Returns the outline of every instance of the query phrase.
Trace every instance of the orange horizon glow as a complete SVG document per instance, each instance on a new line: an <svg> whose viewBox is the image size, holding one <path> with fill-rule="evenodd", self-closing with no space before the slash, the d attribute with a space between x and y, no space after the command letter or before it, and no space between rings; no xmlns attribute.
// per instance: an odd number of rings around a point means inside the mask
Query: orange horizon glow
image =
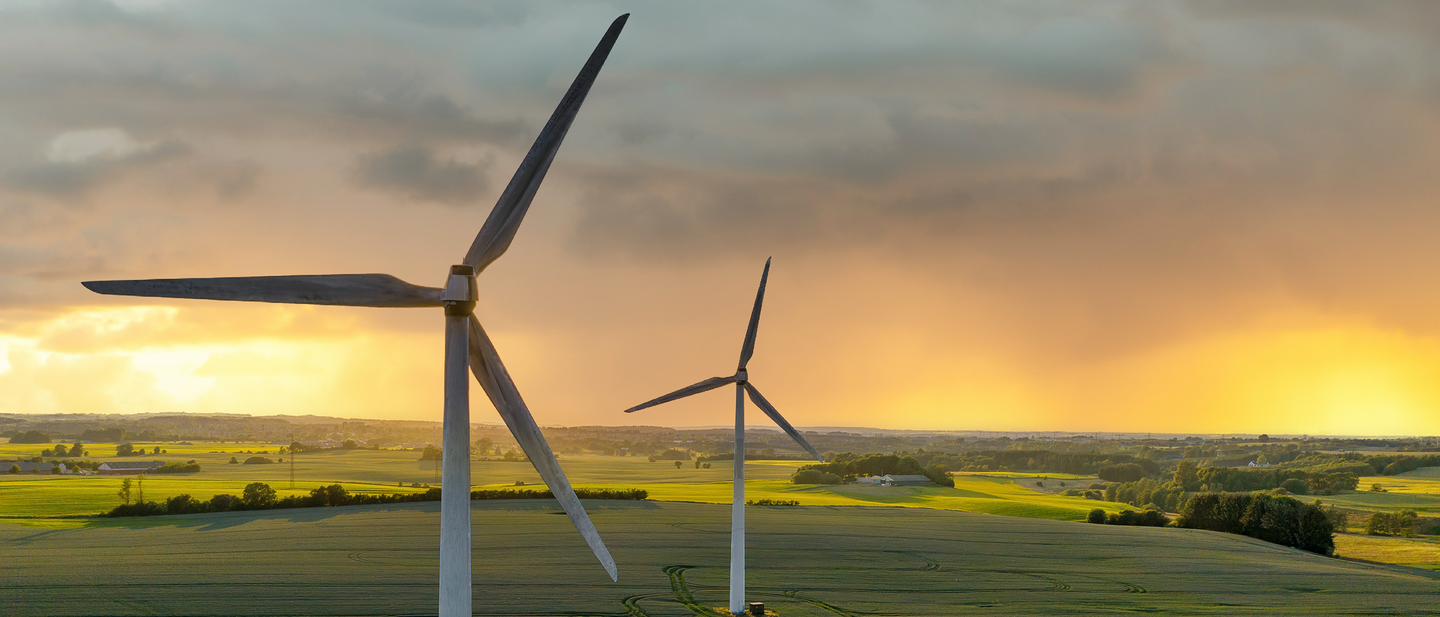
<svg viewBox="0 0 1440 617"><path fill-rule="evenodd" d="M751 379L794 425L1004 431L1440 435L1440 173L1440 109L1435 8L1414 4L1256 6L1250 3L986 4L863 3L838 5L638 6L584 104L508 252L480 275L477 314L541 425L729 425L733 402L719 391L626 416L620 409L733 369L763 263L774 256ZM348 11L280 6L260 15L226 3L123 3L91 16L39 3L0 7L0 107L0 413L234 413L440 420L443 318L438 310L261 305L98 296L82 280L381 272L433 287L459 259L615 10L597 5L523 5L440 24L418 4ZM482 392L472 386L473 419L498 422Z"/></svg>

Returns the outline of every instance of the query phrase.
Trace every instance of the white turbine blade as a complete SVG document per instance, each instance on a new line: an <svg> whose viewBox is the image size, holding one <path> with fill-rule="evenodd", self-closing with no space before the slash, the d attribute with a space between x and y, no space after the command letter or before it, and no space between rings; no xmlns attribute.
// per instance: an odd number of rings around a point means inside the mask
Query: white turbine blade
<svg viewBox="0 0 1440 617"><path fill-rule="evenodd" d="M585 541L612 579L617 581L617 570L613 559L588 516L499 357L497 352L477 319L471 314L469 336L470 368L529 459Z"/></svg>
<svg viewBox="0 0 1440 617"><path fill-rule="evenodd" d="M465 256L463 263L474 266L477 274L505 252L513 239L568 130L628 18L629 14L624 14L614 21L581 70L500 197Z"/></svg>
<svg viewBox="0 0 1440 617"><path fill-rule="evenodd" d="M278 303L381 307L441 307L441 289L414 285L387 274L344 274L340 275L315 275L95 281L82 282L85 287L97 293L115 295Z"/></svg>
<svg viewBox="0 0 1440 617"><path fill-rule="evenodd" d="M781 428L818 460L823 463L824 459L812 445L791 425L781 415L763 396L753 385L747 382L744 386L751 400Z"/></svg>
<svg viewBox="0 0 1440 617"><path fill-rule="evenodd" d="M771 259L767 259L746 333L739 363L739 370L745 370L748 361L753 354L766 284Z"/></svg>
<svg viewBox="0 0 1440 617"><path fill-rule="evenodd" d="M727 384L733 383L738 379L734 376L728 377L714 377L656 398L625 410L624 413L629 413L714 389Z"/></svg>

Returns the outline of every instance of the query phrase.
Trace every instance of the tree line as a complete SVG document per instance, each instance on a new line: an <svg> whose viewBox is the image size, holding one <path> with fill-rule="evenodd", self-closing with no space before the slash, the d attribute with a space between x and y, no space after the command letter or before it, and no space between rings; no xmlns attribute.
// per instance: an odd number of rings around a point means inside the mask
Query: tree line
<svg viewBox="0 0 1440 617"><path fill-rule="evenodd" d="M1257 492L1253 493L1217 493L1196 495L1187 501L1175 523L1177 527L1209 530L1243 535L1324 555L1332 555L1334 550L1333 528L1330 518L1319 506L1303 503L1291 497Z"/></svg>
<svg viewBox="0 0 1440 617"><path fill-rule="evenodd" d="M793 483L837 484L843 481L852 481L861 476L906 475L923 475L940 486L954 487L954 481L949 475L949 467L942 463L933 463L927 467L922 465L916 457L908 455L882 454L867 455L846 452L826 455L828 462L801 466L792 477Z"/></svg>
<svg viewBox="0 0 1440 617"><path fill-rule="evenodd" d="M135 501L131 502L131 479L123 480L120 495L125 502L109 511L105 516L116 517L300 508L440 501L441 488L432 488L422 493L364 494L351 493L338 483L312 489L308 495L294 495L279 497L276 491L266 483L256 482L246 486L241 495L219 494L208 500L199 500L188 494L177 495L160 502L143 500L143 490ZM471 490L471 500L518 499L545 499L554 498L550 490L507 489ZM638 500L648 499L648 492L642 489L575 489L577 496L583 499ZM143 475L140 480L143 488Z"/></svg>

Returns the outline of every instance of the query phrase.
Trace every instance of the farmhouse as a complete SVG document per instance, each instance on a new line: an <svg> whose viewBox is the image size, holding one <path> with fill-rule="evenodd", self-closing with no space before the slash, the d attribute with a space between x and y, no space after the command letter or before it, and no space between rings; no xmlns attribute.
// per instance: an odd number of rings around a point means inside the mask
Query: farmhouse
<svg viewBox="0 0 1440 617"><path fill-rule="evenodd" d="M884 486L922 486L930 484L931 480L927 477L923 475L886 475L881 478L881 484Z"/></svg>
<svg viewBox="0 0 1440 617"><path fill-rule="evenodd" d="M132 475L145 473L161 467L164 463L160 461L152 461L148 462L109 462L101 464L96 473L103 475Z"/></svg>
<svg viewBox="0 0 1440 617"><path fill-rule="evenodd" d="M8 463L0 463L0 471L7 471L13 466L18 466L20 473L53 473L56 466L58 466L61 473L69 473L69 471L63 463L55 463L43 462L39 463L29 462L12 462Z"/></svg>

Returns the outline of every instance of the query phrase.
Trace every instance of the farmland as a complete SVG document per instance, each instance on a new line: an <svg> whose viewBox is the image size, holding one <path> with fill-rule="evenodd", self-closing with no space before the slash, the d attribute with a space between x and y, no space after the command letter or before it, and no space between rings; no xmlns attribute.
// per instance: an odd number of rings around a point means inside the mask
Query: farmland
<svg viewBox="0 0 1440 617"><path fill-rule="evenodd" d="M197 460L203 467L199 474L149 475L145 481L146 498L155 502L184 492L202 500L219 493L239 494L246 483L259 481L271 484L281 496L306 493L316 486L339 482L353 492L411 492L413 483L436 483L435 471L420 463L416 452L392 450L335 450L301 454L297 459L295 489L288 489L289 464L244 465L227 463L233 455L241 460L264 449L275 460L275 447L228 444L199 444L191 446L161 445L166 454L125 459L91 457L95 460ZM790 484L787 480L801 461L752 461L747 463L747 499L787 499L814 506L888 506L929 508L1079 521L1094 506L1113 511L1126 507L1029 490L1013 482L1014 475L957 475L955 489L937 487L815 486ZM654 500L728 504L731 497L731 461L714 461L709 469L697 469L687 460L678 469L669 461L650 462L642 458L586 455L561 458L567 474L576 486L591 488L645 488ZM96 514L117 505L118 476L0 475L0 518ZM528 462L473 461L471 474L478 489L542 482ZM92 452L113 452L114 445L88 445ZM39 450L37 446L25 446L25 452Z"/></svg>
<svg viewBox="0 0 1440 617"><path fill-rule="evenodd" d="M1109 614L1131 612L1182 614L1436 613L1432 600L1440 582L1422 571L1325 558L1237 536L1171 528L1114 527L912 508L756 507L749 514L749 597L786 616L1007 614ZM0 549L8 558L0 577L7 615L406 615L432 613L436 600L437 504L424 503L95 521L85 528L43 529L0 523ZM707 504L589 501L586 505L620 566L620 582L611 583L552 501L475 502L475 612L487 615L603 615L651 617L697 615L726 602L729 508ZM66 564L57 580L56 563Z"/></svg>

